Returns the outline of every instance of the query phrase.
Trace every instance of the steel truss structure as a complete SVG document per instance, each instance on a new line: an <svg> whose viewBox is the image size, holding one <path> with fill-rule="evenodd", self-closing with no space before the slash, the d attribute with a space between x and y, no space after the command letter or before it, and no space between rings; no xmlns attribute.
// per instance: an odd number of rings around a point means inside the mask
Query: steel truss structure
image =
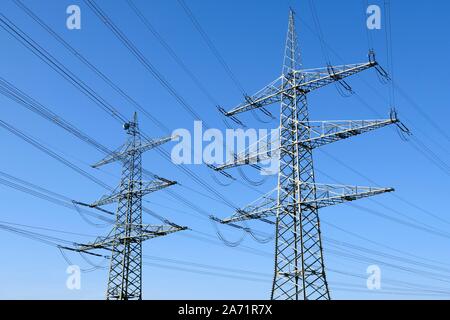
<svg viewBox="0 0 450 320"><path fill-rule="evenodd" d="M399 122L394 111L389 119L376 120L322 121L310 121L306 94L330 84L338 82L345 86L349 86L343 81L347 77L371 68L376 68L381 74L383 70L375 60L373 53L369 53L369 61L365 63L353 64L306 70L301 68L293 10L289 14L288 29L282 75L254 95L245 97L245 101L229 111L219 108L224 115L240 123L236 115L248 111L262 108L275 103L281 103L280 113L279 142L278 147L267 152L253 154L241 153L235 155L234 160L214 168L219 171L246 164L254 164L273 156L275 151L279 158L278 186L275 190L277 196L266 195L244 208L236 211L230 218L224 219L212 218L223 223L233 225L240 221L255 219L276 224L275 251L275 269L270 299L284 299L288 300L331 299L325 271L318 209L324 207L392 191L392 188L357 187L319 184L315 183L313 159L313 150L324 145L341 140ZM267 218L276 217L275 223Z"/></svg>
<svg viewBox="0 0 450 320"><path fill-rule="evenodd" d="M129 122L124 125L128 138L125 144L118 150L92 166L97 168L103 165L117 161L122 162L122 175L120 185L110 194L102 197L97 201L86 206L103 210L101 206L113 203L117 203L116 219L114 227L107 236L98 237L91 243L81 245L76 249L81 252L89 252L96 249L105 249L110 250L111 254L106 299L111 300L142 300L142 242L146 240L187 229L174 224L166 225L153 225L143 224L142 217L142 199L144 195L157 191L175 184L176 182L161 178L153 181L142 181L142 153L172 140L172 137L143 141L139 129L136 112L133 121Z"/></svg>

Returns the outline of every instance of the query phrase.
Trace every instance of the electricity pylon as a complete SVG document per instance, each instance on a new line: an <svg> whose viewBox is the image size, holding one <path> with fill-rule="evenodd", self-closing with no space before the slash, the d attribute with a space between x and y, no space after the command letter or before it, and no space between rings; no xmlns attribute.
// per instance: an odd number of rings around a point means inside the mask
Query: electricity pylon
<svg viewBox="0 0 450 320"><path fill-rule="evenodd" d="M313 150L318 147L393 124L399 124L394 111L389 119L380 120L340 121L309 121L307 94L324 86L337 82L348 88L343 79L370 68L374 67L381 73L387 76L375 60L373 52L369 53L369 62L363 63L305 70L301 68L293 13L292 9L289 14L289 21L282 75L254 95L245 97L245 101L233 109L227 112L220 108L224 115L233 119L238 114L248 111L262 108L277 102L281 103L278 147L269 151L259 152L255 154L237 153L233 160L215 168L217 171L246 164L254 164L278 154L279 158L278 184L273 197L268 194L247 206L236 211L231 217L222 220L214 218L222 223L236 225L236 222L254 219L276 224L275 253L275 270L271 295L271 299L297 300L302 299L331 299L325 272L318 209L328 206L393 191L392 188L359 187L319 184L315 183L313 160ZM276 222L270 221L267 217L276 217Z"/></svg>
<svg viewBox="0 0 450 320"><path fill-rule="evenodd" d="M142 223L142 197L149 193L157 191L175 184L176 182L161 178L146 182L142 180L142 153L172 140L172 137L150 140L143 143L138 125L136 112L133 121L127 123L123 126L129 136L126 143L117 151L110 154L93 166L95 168L117 161L122 162L122 175L120 185L110 194L103 196L97 201L86 206L105 210L99 207L113 203L117 203L116 219L114 227L107 236L98 237L91 243L79 246L77 250L81 252L90 251L96 249L109 249L111 253L106 300L142 300L142 242L149 239L186 229L172 223L168 225L150 225Z"/></svg>

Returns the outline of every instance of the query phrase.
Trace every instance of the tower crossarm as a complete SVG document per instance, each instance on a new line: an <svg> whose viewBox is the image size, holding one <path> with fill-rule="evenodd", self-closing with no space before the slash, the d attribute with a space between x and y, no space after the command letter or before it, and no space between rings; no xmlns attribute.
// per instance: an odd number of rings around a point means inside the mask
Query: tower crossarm
<svg viewBox="0 0 450 320"><path fill-rule="evenodd" d="M315 121L299 122L299 125L308 129L310 133L310 138L297 142L303 147L311 149L319 147L327 144L345 139L393 124L400 123L397 118L393 117L388 119L372 120L350 120L328 121ZM274 156L279 156L280 144L271 143L274 147L269 149L265 148L252 153L246 152L242 152L234 156L234 159L218 166L214 167L215 171L220 171L239 166L259 163L266 160L273 159Z"/></svg>
<svg viewBox="0 0 450 320"><path fill-rule="evenodd" d="M310 137L311 138L297 142L303 146L303 147L312 149L334 142L345 139L367 132L387 126L399 122L399 120L395 118L391 119L372 120L355 120L333 121L319 121L299 122L300 126L306 127L310 132Z"/></svg>
<svg viewBox="0 0 450 320"><path fill-rule="evenodd" d="M302 201L301 205L306 208L314 207L317 208L321 208L333 205L356 200L388 192L394 191L394 188L367 187L361 186L353 186L329 184L315 184L303 183L301 188L308 189L315 188L316 194L316 199Z"/></svg>
<svg viewBox="0 0 450 320"><path fill-rule="evenodd" d="M234 214L230 217L225 219L220 219L214 218L214 220L221 222L219 223L227 224L246 220L263 219L266 217L275 216L278 208L274 194L277 189L275 189L257 199L252 202L243 208L236 210Z"/></svg>
<svg viewBox="0 0 450 320"><path fill-rule="evenodd" d="M173 140L176 137L170 136L161 138L149 139L145 142L135 147L123 147L120 151L114 152L110 154L103 159L91 166L94 168L97 168L104 165L117 161L123 161L127 156L137 152L142 153L149 150L159 146Z"/></svg>
<svg viewBox="0 0 450 320"><path fill-rule="evenodd" d="M219 171L225 170L234 167L251 164L256 164L266 160L272 159L276 153L280 149L277 147L267 151L265 150L253 153L254 154L248 154L236 155L234 160L227 162L224 164L214 167L214 170Z"/></svg>
<svg viewBox="0 0 450 320"><path fill-rule="evenodd" d="M316 190L316 199L308 199L298 202L303 210L317 209L329 206L360 199L388 192L394 191L394 188L384 188L326 184L318 184L302 183L300 188L309 191ZM266 200L256 205L252 204L242 209L238 209L231 217L220 220L218 219L213 219L225 224L234 223L239 221L254 220L258 219L261 220L266 218L275 216L283 213L278 210L284 210L284 207L277 204L275 199L271 198L266 198Z"/></svg>
<svg viewBox="0 0 450 320"><path fill-rule="evenodd" d="M251 110L260 108L280 101L281 97L280 95L283 91L282 82L283 77L281 76L260 90L252 96L244 96L245 101L234 108L228 112L224 112L224 115L229 117L244 112Z"/></svg>
<svg viewBox="0 0 450 320"><path fill-rule="evenodd" d="M260 208L249 211L241 210L237 210L235 214L232 216L228 218L221 220L221 223L226 224L241 221L260 219L267 218L267 217L276 216L277 210L281 207L279 206L272 206L274 207L266 208Z"/></svg>
<svg viewBox="0 0 450 320"><path fill-rule="evenodd" d="M121 198L126 198L130 196L139 196L141 197L145 195L168 187L173 185L178 182L168 180L164 180L155 180L147 182L143 181L136 181L136 186L141 184L140 188L131 190L119 191L115 190L112 194L104 196L97 201L89 205L89 207L97 207L116 202Z"/></svg>
<svg viewBox="0 0 450 320"><path fill-rule="evenodd" d="M294 71L296 82L295 87L301 91L307 93L340 80L342 80L348 77L378 65L378 63L372 59L365 63L335 66L328 66L323 68L300 70Z"/></svg>
<svg viewBox="0 0 450 320"><path fill-rule="evenodd" d="M151 225L144 224L140 225L129 225L129 235L120 234L120 236L116 236L113 229L110 235L103 237L97 237L93 242L85 244L79 244L77 250L81 252L86 251L97 249L112 249L115 245L129 243L137 243L142 242L149 239L167 235L173 233L187 229L186 227L179 227L168 225ZM122 226L123 228L127 228L127 226Z"/></svg>
<svg viewBox="0 0 450 320"><path fill-rule="evenodd" d="M355 64L336 66L329 66L324 68L296 70L289 74L281 76L252 96L245 96L245 101L229 111L224 113L225 116L232 117L240 113L264 107L271 104L281 101L283 94L292 95L295 90L301 93L307 93L348 77L378 65L377 61L371 60L368 62Z"/></svg>
<svg viewBox="0 0 450 320"><path fill-rule="evenodd" d="M237 153L233 154L233 159L225 161L225 163L214 166L211 167L217 171L222 171L234 167L245 165L251 165L259 169L261 168L256 164L266 160L270 160L275 158L275 156L277 160L279 156L279 137L277 136L269 140L269 135L265 135L257 141L253 143L243 150Z"/></svg>

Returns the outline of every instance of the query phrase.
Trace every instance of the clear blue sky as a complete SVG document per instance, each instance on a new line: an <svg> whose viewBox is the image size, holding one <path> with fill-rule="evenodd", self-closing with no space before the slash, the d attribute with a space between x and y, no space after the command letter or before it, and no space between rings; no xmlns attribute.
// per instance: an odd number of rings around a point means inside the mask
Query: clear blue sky
<svg viewBox="0 0 450 320"><path fill-rule="evenodd" d="M318 39L306 26L314 26L308 1L211 1L191 0L188 4L247 92L252 93L280 75L289 5L297 11L297 29L304 68L325 66ZM264 299L269 297L273 267L273 241L262 245L247 237L242 244L265 252L268 255L258 255L223 245L218 238L211 243L195 239L199 234L185 232L146 242L143 254L269 274L262 282L184 272L179 270L144 266L144 298L149 299L191 298ZM392 1L392 41L396 82L448 135L449 67L446 63L450 49L448 17L450 6L449 1L439 0L431 2ZM193 118L155 80L111 33L82 1L24 1L38 16L170 129L193 127ZM395 188L398 195L450 222L447 199L449 187L449 178L398 136L395 129L387 128L322 148L324 150L381 185ZM0 75L110 148L118 147L126 137L120 126L77 90L1 29ZM1 253L0 298L103 299L108 271L100 270L82 275L82 290L69 291L65 286L67 265L56 249L9 233L0 232ZM177 1L139 1L135 3L208 90L227 109L241 102L242 97L185 15ZM1 170L81 201L90 202L100 197L104 190L0 128L2 156L0 160ZM320 210L322 220L376 241L416 255L450 264L448 249L450 239L436 236L371 215L347 204ZM171 58L160 44L143 26L124 1L97 1L101 6L205 121L218 128L225 129L218 111ZM104 172L91 169L86 165L100 159L102 154L8 99L0 95L0 118L55 148L64 151L72 161L112 185L118 184L119 166L109 165ZM346 63L365 62L368 50L362 1L356 0L342 2L319 0L316 5L325 39ZM107 233L109 228L94 228L84 222L75 212L0 186L0 220L52 228L94 235ZM0 11L121 111L131 117L133 107L83 65L10 1L3 0ZM371 119L378 118L355 97L344 98L331 86L309 95L311 119ZM232 214L231 208L191 191L187 187L205 191L155 152L148 152L144 157L144 167L166 178L176 180L186 187L174 185L173 189L212 214L222 217ZM161 191L147 197L153 210L180 224L211 235L216 234L213 225L206 219ZM420 298L393 292L369 294L365 288L365 279L328 272L332 298ZM412 129L419 128L435 141L430 143L421 132L412 131L447 162L450 157L437 144L449 149L449 143L404 99L397 94L397 108ZM388 116L387 88L378 81L375 70L347 80L356 92L381 114ZM370 185L368 181L318 151L315 155L318 183L335 183L322 172L345 184ZM189 167L235 203L243 206L259 196L237 182L225 188L214 183L206 166L193 165ZM381 195L374 199L401 213L445 231L449 225L432 218L390 195ZM333 254L334 247L325 243L325 262L328 268L346 271L364 277L369 262L356 262ZM448 283L380 265L383 278L445 288ZM395 254L332 228L324 223L321 234L327 237ZM82 30L66 30L66 6L77 3L82 9ZM379 62L386 65L385 31L372 31ZM368 200L361 200L358 204L397 218L396 213ZM141 115L141 128L157 137L164 134L147 119ZM249 114L242 117L249 126L273 128L278 123L260 124ZM257 189L267 192L276 186L276 178L270 178ZM240 234L233 229L221 226L221 230L231 239L238 239ZM74 263L89 267L78 255L68 253ZM272 234L271 227L256 222L250 225ZM362 292L340 290L343 282ZM92 239L55 234L63 238L84 241ZM255 179L260 177L249 167L246 172ZM280 106L274 105L269 109L276 115ZM333 64L343 63L331 53ZM158 222L148 216L144 216L149 224ZM364 83L369 82L382 98ZM382 0L370 1L382 7Z"/></svg>

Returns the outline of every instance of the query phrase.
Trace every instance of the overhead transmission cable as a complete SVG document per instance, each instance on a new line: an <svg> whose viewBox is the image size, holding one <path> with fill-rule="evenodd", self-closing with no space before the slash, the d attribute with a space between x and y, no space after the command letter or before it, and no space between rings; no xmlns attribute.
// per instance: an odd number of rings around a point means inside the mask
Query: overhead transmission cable
<svg viewBox="0 0 450 320"><path fill-rule="evenodd" d="M230 78L236 87L241 93L245 93L244 87L237 78L216 47L213 42L197 20L193 13L184 0L178 0L178 2L183 9L186 14L209 48L219 62Z"/></svg>
<svg viewBox="0 0 450 320"><path fill-rule="evenodd" d="M84 82L75 75L48 52L27 35L12 22L1 13L0 14L0 27L2 28L21 43L45 63L53 69L90 99L97 105L112 116L115 120L122 124L128 120L114 107L107 102L96 93Z"/></svg>
<svg viewBox="0 0 450 320"><path fill-rule="evenodd" d="M22 0L13 0L15 4L37 23L46 31L56 40L85 65L96 74L104 81L114 90L123 97L133 106L141 112L147 117L161 130L166 133L170 131L165 125L156 118L149 112L139 103L121 88L106 75L101 71L91 62L83 55L71 45L66 41L58 34L47 24L33 12L30 8L23 4Z"/></svg>
<svg viewBox="0 0 450 320"><path fill-rule="evenodd" d="M160 257L144 255L144 259L152 260L153 262L144 262L144 264L159 268L170 269L175 269L182 271L207 275L253 281L263 282L267 281L268 274L247 270L233 268L229 268L221 266L215 266L199 263L175 259ZM68 244L73 246L74 242L63 239L14 227L11 226L19 224L0 222L0 229L13 233L17 235L61 249L66 249ZM385 283L398 285L397 290L410 293L414 292L418 294L418 290L429 293L433 292L437 294L448 294L447 288L442 288L431 286L420 286L420 285L397 280L385 279ZM28 225L18 225L26 228L38 229L48 231L69 234L73 234L71 232L41 227L37 227ZM348 276L361 278L362 276L345 271L330 269L328 271L341 274ZM164 262L169 264L162 265L154 261ZM197 270L199 269L211 270L212 271ZM406 291L405 286L410 289ZM182 266L176 267L173 264ZM104 256L93 254L100 257ZM187 265L191 268L186 268ZM197 269L192 269L193 267Z"/></svg>
<svg viewBox="0 0 450 320"><path fill-rule="evenodd" d="M231 68L206 32L197 19L192 11L184 0L178 0L178 2L195 28L202 38L216 59L225 71L237 89L242 94L247 98L247 94L242 83L238 79L234 73ZM266 109L267 108L262 107L257 111L260 111L270 118L272 120L276 118ZM256 110L252 110L252 114L258 122L267 123L271 120L266 121L259 117Z"/></svg>
<svg viewBox="0 0 450 320"><path fill-rule="evenodd" d="M421 109L417 103L412 104L412 106L415 107L428 122L448 140L448 136L442 128L438 125ZM433 142L436 145L443 149L448 153L449 151L443 146L438 142L430 136L419 127L415 126L414 129L421 132L422 134L427 136L429 140ZM384 99L384 97L369 83L365 79L358 74L356 76L360 78L364 84L370 88L374 92L379 96ZM320 36L317 31L313 28L305 21L300 16L300 19L309 31L313 34L320 39ZM343 63L345 63L344 59L324 40L323 41L328 49L336 57ZM371 111L376 113L379 117L380 113L375 110L377 109L370 106L367 102L363 102L364 106L368 107ZM439 169L443 169L441 165L435 161L429 159L432 163L436 165ZM353 96L357 97L361 102L362 99L356 91ZM418 151L425 156L426 152L424 150ZM394 84L396 88L400 88L399 87L398 83ZM409 98L409 102L414 101L410 96ZM403 94L406 98L406 94L403 90ZM368 49L372 49L371 47ZM412 137L416 138L415 136Z"/></svg>

